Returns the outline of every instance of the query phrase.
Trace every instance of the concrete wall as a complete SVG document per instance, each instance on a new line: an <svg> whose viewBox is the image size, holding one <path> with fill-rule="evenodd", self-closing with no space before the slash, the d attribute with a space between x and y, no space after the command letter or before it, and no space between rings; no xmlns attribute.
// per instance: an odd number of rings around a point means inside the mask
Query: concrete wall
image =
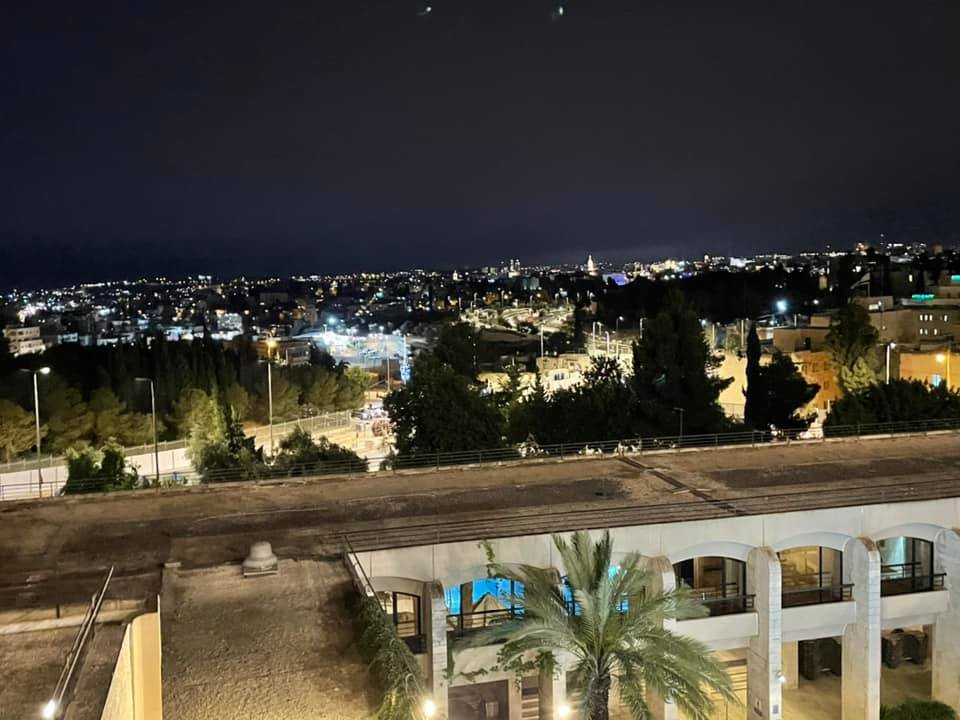
<svg viewBox="0 0 960 720"><path fill-rule="evenodd" d="M101 720L162 720L161 649L160 617L158 611L137 616L127 626L109 689Z"/></svg>

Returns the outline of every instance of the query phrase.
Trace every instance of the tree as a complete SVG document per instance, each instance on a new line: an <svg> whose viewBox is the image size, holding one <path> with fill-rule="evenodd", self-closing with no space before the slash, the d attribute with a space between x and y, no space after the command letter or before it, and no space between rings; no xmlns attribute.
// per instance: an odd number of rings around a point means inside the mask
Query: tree
<svg viewBox="0 0 960 720"><path fill-rule="evenodd" d="M315 412L324 413L332 411L336 407L337 385L337 376L335 372L322 368L314 368L313 378L305 393L305 403L313 408Z"/></svg>
<svg viewBox="0 0 960 720"><path fill-rule="evenodd" d="M524 609L518 619L494 626L478 634L476 644L505 641L498 658L501 666L518 667L533 653L542 665L553 666L559 653L573 657L573 685L582 691L581 715L596 720L607 720L611 681L616 678L621 698L635 720L651 718L646 693L653 689L664 701L672 702L691 720L708 720L713 708L712 692L732 702L738 702L725 667L703 643L664 628L665 621L706 616L706 610L684 589L658 591L653 573L643 568L640 554L628 553L615 569L611 564L612 545L608 531L595 543L585 530L574 534L569 542L557 535L553 541L562 559L572 604L558 585L554 570L527 565L489 564L488 574L521 583L523 590L510 600Z"/></svg>
<svg viewBox="0 0 960 720"><path fill-rule="evenodd" d="M280 422L296 419L299 415L299 402L300 388L295 383L291 382L286 372L281 369L274 367L272 371L272 388L273 422ZM254 416L258 422L267 423L270 417L268 378L264 377L258 388L257 398L254 407Z"/></svg>
<svg viewBox="0 0 960 720"><path fill-rule="evenodd" d="M90 398L89 409L93 416L93 430L92 439L93 443L102 445L110 439L114 439L126 446L144 444L152 440L152 424L150 415L126 412L126 407L108 387L102 387L93 391Z"/></svg>
<svg viewBox="0 0 960 720"><path fill-rule="evenodd" d="M441 362L446 364L459 374L475 380L477 375L477 335L470 325L463 323L443 325L433 351L435 357Z"/></svg>
<svg viewBox="0 0 960 720"><path fill-rule="evenodd" d="M832 427L895 422L960 419L960 391L948 389L943 383L934 388L918 380L897 379L887 383L874 384L861 391L848 393L833 403L825 422L825 427Z"/></svg>
<svg viewBox="0 0 960 720"><path fill-rule="evenodd" d="M761 366L751 373L748 352L747 387L747 404L745 412L745 421L752 427L759 430L804 428L809 424L811 418L801 417L798 413L811 402L819 390L819 385L807 383L790 357L777 351L773 356L769 364Z"/></svg>
<svg viewBox="0 0 960 720"><path fill-rule="evenodd" d="M3 454L4 462L11 462L17 455L30 449L36 443L36 432L34 416L10 400L0 399L0 450ZM46 426L41 426L41 437L46 434Z"/></svg>
<svg viewBox="0 0 960 720"><path fill-rule="evenodd" d="M98 452L91 447L73 448L67 451L68 478L63 490L63 494L78 494L136 489L140 483L138 472L126 458L123 446L113 441L107 441Z"/></svg>
<svg viewBox="0 0 960 720"><path fill-rule="evenodd" d="M233 410L240 419L247 418L249 411L251 402L249 393L240 385L236 383L231 383L226 388L224 392L224 403Z"/></svg>
<svg viewBox="0 0 960 720"><path fill-rule="evenodd" d="M194 413L188 443L187 453L196 470L201 473L204 482L239 480L248 479L257 475L263 466L262 452L255 447L254 438L249 438L244 435L241 422L234 409L221 407L215 398L208 398L207 402Z"/></svg>
<svg viewBox="0 0 960 720"><path fill-rule="evenodd" d="M760 406L765 404L764 397L767 388L761 387L761 368L760 363L762 351L755 322L751 322L750 329L747 336L746 355L747 364L745 373L747 385L744 391L745 400L744 413L744 418L747 424L755 428L765 428L760 417Z"/></svg>
<svg viewBox="0 0 960 720"><path fill-rule="evenodd" d="M94 415L78 390L69 386L59 378L52 378L44 394L44 399L41 408L44 413L49 431L49 435L45 447L55 453L61 453L74 446L87 443L93 439Z"/></svg>
<svg viewBox="0 0 960 720"><path fill-rule="evenodd" d="M336 410L353 410L363 406L369 384L367 372L359 368L344 368L337 377L336 390L334 402Z"/></svg>
<svg viewBox="0 0 960 720"><path fill-rule="evenodd" d="M307 475L325 472L362 472L367 470L367 463L354 452L342 446L332 443L324 436L316 442L309 433L298 426L279 442L279 451L274 460L274 468L290 475Z"/></svg>
<svg viewBox="0 0 960 720"><path fill-rule="evenodd" d="M858 392L877 381L875 349L879 336L878 330L872 325L869 312L863 305L851 301L838 311L826 340L827 345L831 351L838 373L839 382L846 392Z"/></svg>
<svg viewBox="0 0 960 720"><path fill-rule="evenodd" d="M186 437L194 423L196 413L204 412L210 400L210 396L205 392L197 388L189 387L182 390L173 405L173 411L169 417L169 421L178 437Z"/></svg>
<svg viewBox="0 0 960 720"><path fill-rule="evenodd" d="M458 373L449 365L429 353L417 357L414 365L411 381L388 395L383 403L393 423L398 451L401 455L460 451L498 447L502 441L503 418L492 400L482 395L479 389L466 377Z"/></svg>
<svg viewBox="0 0 960 720"><path fill-rule="evenodd" d="M711 354L703 336L702 327L697 314L678 291L671 291L663 310L648 323L641 339L634 344L633 355L634 374L633 383L641 429L646 434L676 434L679 426L678 410L683 409L684 431L691 434L718 432L725 427L726 421L718 401L719 394L732 380L717 378L712 372L719 366L718 360Z"/></svg>

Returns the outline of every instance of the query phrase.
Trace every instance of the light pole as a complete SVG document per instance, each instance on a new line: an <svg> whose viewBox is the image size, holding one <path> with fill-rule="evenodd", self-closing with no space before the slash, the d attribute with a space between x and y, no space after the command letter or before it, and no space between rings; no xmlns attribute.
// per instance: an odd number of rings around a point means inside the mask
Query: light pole
<svg viewBox="0 0 960 720"><path fill-rule="evenodd" d="M615 326L615 333L619 333L619 323L625 319L621 316L616 317Z"/></svg>
<svg viewBox="0 0 960 720"><path fill-rule="evenodd" d="M935 357L936 363L945 364L946 368L946 387L949 392L951 385L950 379L951 363L951 348L948 344L946 354L942 353L938 353Z"/></svg>
<svg viewBox="0 0 960 720"><path fill-rule="evenodd" d="M682 443L683 436L684 418L684 414L685 410L680 407L674 407L673 410L679 413L679 431L678 444Z"/></svg>
<svg viewBox="0 0 960 720"><path fill-rule="evenodd" d="M277 346L277 341L272 339L267 342L268 353L267 364L268 396L268 413L269 433L270 455L273 456L274 452L273 414L272 379L272 363L273 351Z"/></svg>
<svg viewBox="0 0 960 720"><path fill-rule="evenodd" d="M38 482L38 491L41 498L42 496L42 487L43 483L41 465L41 436L39 406L38 379L38 375L46 375L50 373L50 368L45 366L33 372L34 407L35 413L36 442Z"/></svg>
<svg viewBox="0 0 960 720"><path fill-rule="evenodd" d="M891 351L896 348L896 343L888 342L886 346L885 361L885 384L889 384L891 377Z"/></svg>
<svg viewBox="0 0 960 720"><path fill-rule="evenodd" d="M159 488L160 484L159 461L158 438L158 432L156 412L155 393L154 379L142 377L136 377L135 381L149 383L150 389L152 424L154 451L155 473L155 486Z"/></svg>

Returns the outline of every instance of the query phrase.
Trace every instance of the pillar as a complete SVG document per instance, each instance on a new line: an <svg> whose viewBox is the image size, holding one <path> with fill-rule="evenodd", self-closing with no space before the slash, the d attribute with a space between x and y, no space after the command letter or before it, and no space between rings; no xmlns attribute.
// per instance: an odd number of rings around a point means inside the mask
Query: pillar
<svg viewBox="0 0 960 720"><path fill-rule="evenodd" d="M676 576L672 564L666 556L659 556L649 559L647 568L653 573L653 592L668 592L676 589ZM662 697L652 688L647 688L647 701L650 711L650 720L679 720L679 712L675 704ZM669 619L664 622L664 629L676 631L676 619Z"/></svg>
<svg viewBox="0 0 960 720"><path fill-rule="evenodd" d="M784 678L783 689L797 689L799 685L798 642L784 642L782 652L782 670Z"/></svg>
<svg viewBox="0 0 960 720"><path fill-rule="evenodd" d="M748 593L754 595L754 606L758 619L758 634L750 638L747 650L747 717L753 720L780 720L782 716L782 656L781 566L776 554L770 547L757 547L748 554L746 576Z"/></svg>
<svg viewBox="0 0 960 720"><path fill-rule="evenodd" d="M447 645L447 612L442 585L438 581L424 584L425 607L427 616L424 623L427 630L427 642L430 648L430 660L429 675L427 679L428 689L437 709L436 716L437 720L445 720L448 716L448 693L447 666L448 662Z"/></svg>
<svg viewBox="0 0 960 720"><path fill-rule="evenodd" d="M541 668L539 675L539 696L540 720L559 720L555 710L566 703L566 673L558 661L558 666L554 668Z"/></svg>
<svg viewBox="0 0 960 720"><path fill-rule="evenodd" d="M508 716L509 720L522 720L523 709L522 704L523 698L521 681L516 677L508 679Z"/></svg>
<svg viewBox="0 0 960 720"><path fill-rule="evenodd" d="M948 594L947 609L938 615L933 628L932 675L932 696L934 700L941 702L960 712L960 536L956 530L943 530L936 536L934 549L935 573L946 573L943 583Z"/></svg>
<svg viewBox="0 0 960 720"><path fill-rule="evenodd" d="M843 568L844 582L853 584L852 596L855 603L855 619L844 630L842 650L842 720L879 720L880 705L881 651L881 635L880 556L874 542L866 538L852 538L845 544L843 554Z"/></svg>

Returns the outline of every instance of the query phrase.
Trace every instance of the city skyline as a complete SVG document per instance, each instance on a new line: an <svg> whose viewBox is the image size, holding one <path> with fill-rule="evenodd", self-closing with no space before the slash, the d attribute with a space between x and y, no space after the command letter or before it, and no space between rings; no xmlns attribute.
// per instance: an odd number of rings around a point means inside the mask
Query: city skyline
<svg viewBox="0 0 960 720"><path fill-rule="evenodd" d="M887 237L950 245L958 241L960 101L954 91L958 62L948 28L956 26L956 6L936 2L917 14L889 1L872 5L867 17L856 8L814 3L795 10L698 5L679 10L616 0L600 3L518 2L473 4L366 1L269 8L166 5L163 10L99 5L16 8L0 32L8 71L0 81L5 108L0 120L0 286L25 286L152 274L276 274L481 264L491 256L577 261L586 251L605 257L794 252Z"/></svg>

